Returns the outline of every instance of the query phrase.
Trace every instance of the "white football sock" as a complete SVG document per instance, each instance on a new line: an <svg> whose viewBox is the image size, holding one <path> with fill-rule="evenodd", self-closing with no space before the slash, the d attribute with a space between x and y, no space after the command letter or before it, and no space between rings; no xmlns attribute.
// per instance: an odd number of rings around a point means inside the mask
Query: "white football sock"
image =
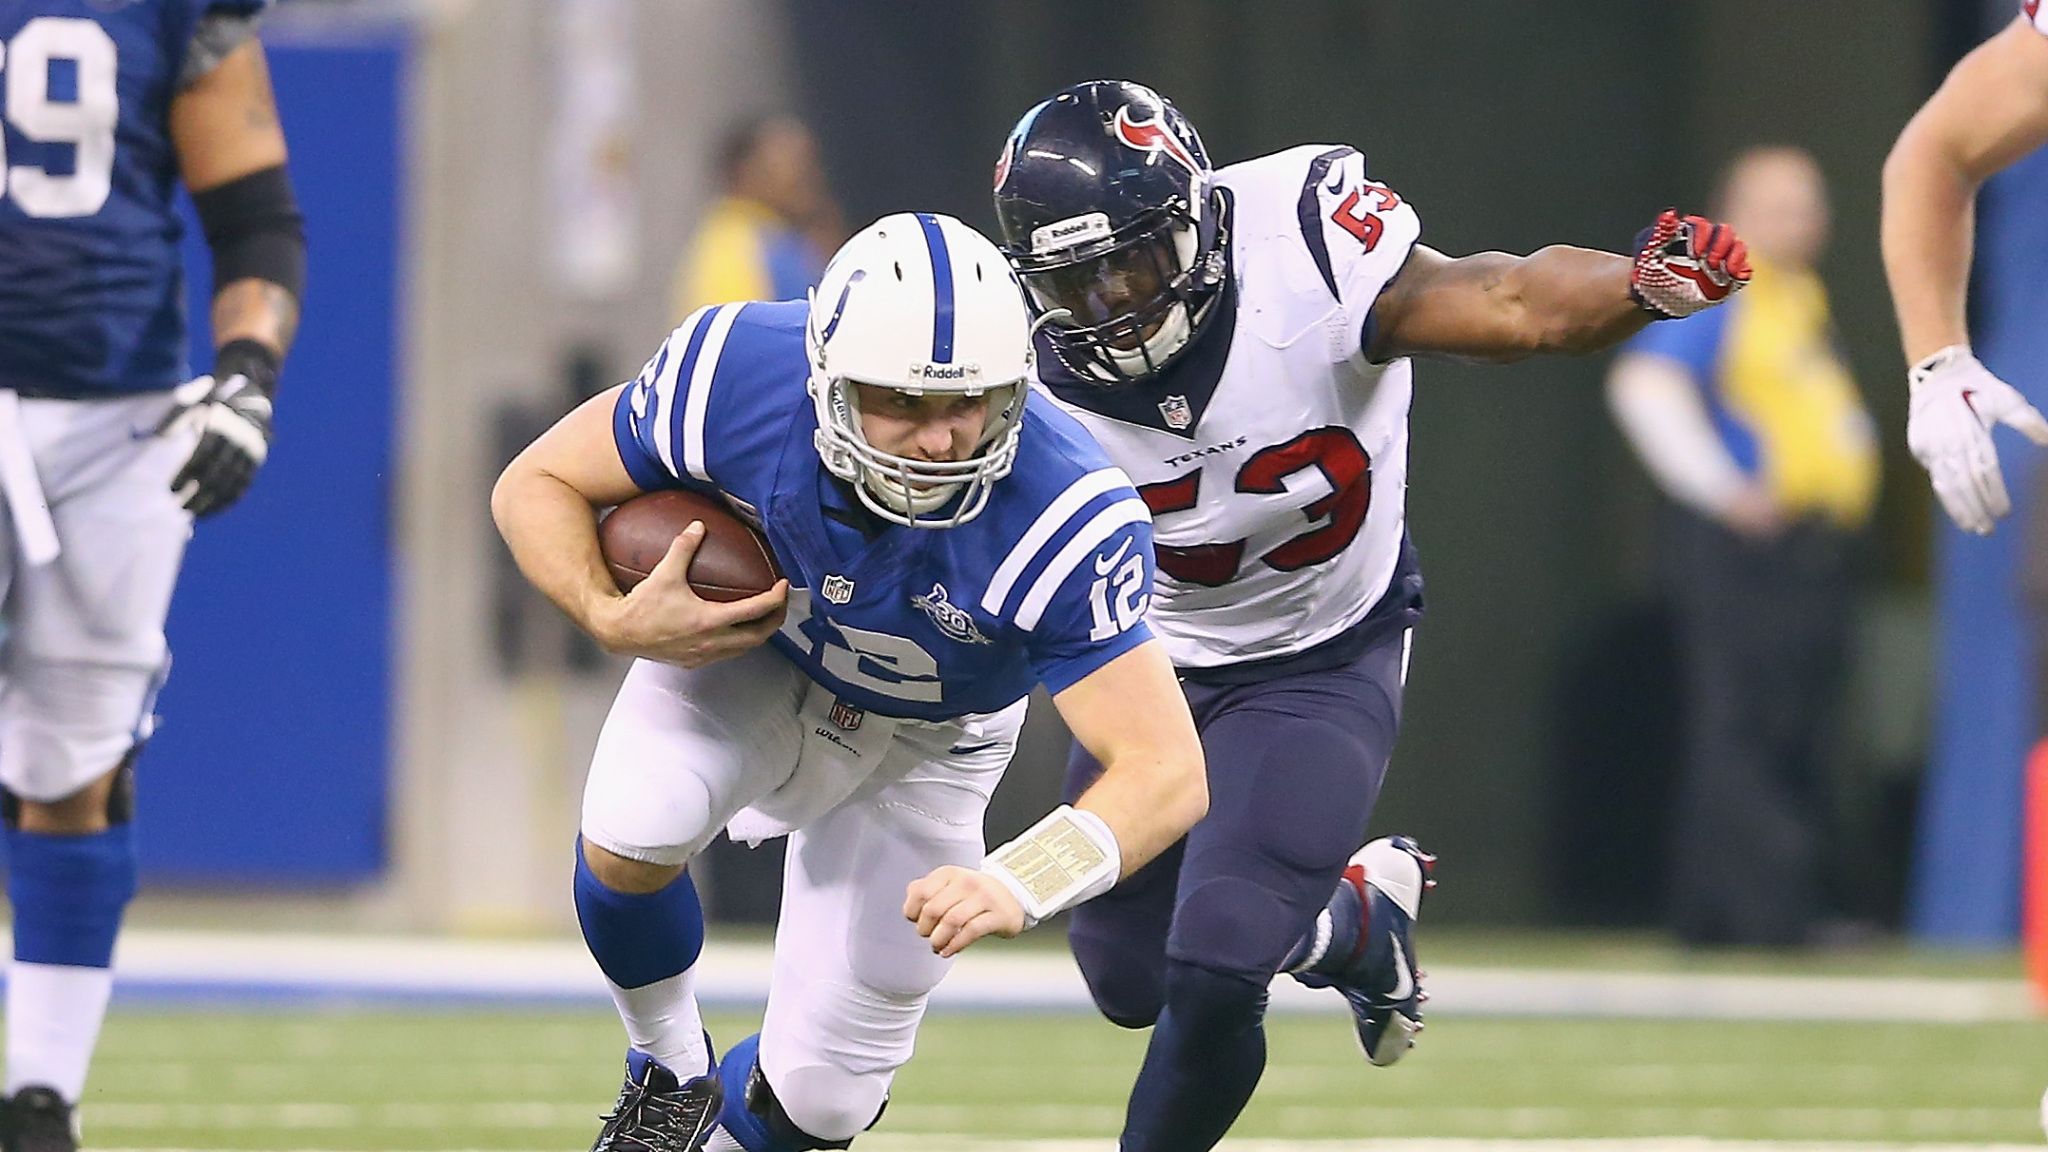
<svg viewBox="0 0 2048 1152"><path fill-rule="evenodd" d="M607 981L632 1047L650 1055L683 1081L705 1073L710 1068L710 1054L706 1045L700 1011L694 995L694 972L688 969L678 975L630 990Z"/></svg>
<svg viewBox="0 0 2048 1152"><path fill-rule="evenodd" d="M90 1060L104 1019L112 987L112 969L14 961L8 969L6 993L6 1062L5 1093L10 1097L25 1086L42 1085L53 1089L74 1104L81 1098Z"/></svg>

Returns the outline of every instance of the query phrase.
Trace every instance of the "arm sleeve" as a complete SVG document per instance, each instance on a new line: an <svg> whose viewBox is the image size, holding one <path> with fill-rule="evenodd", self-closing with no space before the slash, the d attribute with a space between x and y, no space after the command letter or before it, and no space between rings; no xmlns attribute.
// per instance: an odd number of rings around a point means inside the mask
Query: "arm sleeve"
<svg viewBox="0 0 2048 1152"><path fill-rule="evenodd" d="M1348 146L1326 150L1310 161L1298 199L1299 224L1311 258L1340 309L1339 321L1332 329L1332 359L1341 362L1359 358L1371 341L1371 313L1382 291L1396 277L1420 238L1420 218L1412 204L1388 186L1370 178L1363 154Z"/></svg>

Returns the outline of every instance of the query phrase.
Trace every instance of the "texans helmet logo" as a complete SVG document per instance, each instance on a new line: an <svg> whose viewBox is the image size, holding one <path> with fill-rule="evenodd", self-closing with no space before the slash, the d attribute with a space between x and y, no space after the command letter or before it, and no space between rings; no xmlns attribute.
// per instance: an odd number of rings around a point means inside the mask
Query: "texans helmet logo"
<svg viewBox="0 0 2048 1152"><path fill-rule="evenodd" d="M1201 167L1187 147L1157 118L1141 122L1131 119L1131 106L1126 105L1118 109L1113 122L1113 128L1119 140L1128 146L1146 152L1162 153L1187 169L1191 175L1200 176Z"/></svg>
<svg viewBox="0 0 2048 1152"><path fill-rule="evenodd" d="M1007 179L1011 168L1017 138L1014 134L1006 141L995 165L993 177L993 187L999 191Z"/></svg>

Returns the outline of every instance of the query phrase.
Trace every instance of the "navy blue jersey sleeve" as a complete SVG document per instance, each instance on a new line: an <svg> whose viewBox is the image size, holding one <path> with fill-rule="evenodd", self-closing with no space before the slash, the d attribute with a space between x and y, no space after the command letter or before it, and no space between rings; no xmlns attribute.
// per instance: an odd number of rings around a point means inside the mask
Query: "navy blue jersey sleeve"
<svg viewBox="0 0 2048 1152"><path fill-rule="evenodd" d="M711 486L754 503L766 498L761 488L771 480L778 448L809 401L806 389L808 363L803 342L803 302L771 304L745 303L703 307L678 326L618 398L614 413L614 436L620 457L633 481L644 490L685 486Z"/></svg>
<svg viewBox="0 0 2048 1152"><path fill-rule="evenodd" d="M1623 345L1626 352L1660 356L1677 362L1683 366L1703 385L1711 381L1724 342L1728 324L1738 300L1726 306L1708 309L1685 318L1652 323Z"/></svg>

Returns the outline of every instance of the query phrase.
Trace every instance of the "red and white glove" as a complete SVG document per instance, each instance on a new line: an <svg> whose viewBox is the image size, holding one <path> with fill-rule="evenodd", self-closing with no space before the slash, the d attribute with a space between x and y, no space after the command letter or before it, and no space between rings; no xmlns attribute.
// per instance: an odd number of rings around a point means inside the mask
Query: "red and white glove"
<svg viewBox="0 0 2048 1152"><path fill-rule="evenodd" d="M1732 227L1697 216L1680 217L1674 209L1666 209L1652 226L1638 234L1630 287L1631 295L1639 305L1658 319L1679 319L1720 303L1747 284L1752 277L1746 244L1736 236Z"/></svg>

